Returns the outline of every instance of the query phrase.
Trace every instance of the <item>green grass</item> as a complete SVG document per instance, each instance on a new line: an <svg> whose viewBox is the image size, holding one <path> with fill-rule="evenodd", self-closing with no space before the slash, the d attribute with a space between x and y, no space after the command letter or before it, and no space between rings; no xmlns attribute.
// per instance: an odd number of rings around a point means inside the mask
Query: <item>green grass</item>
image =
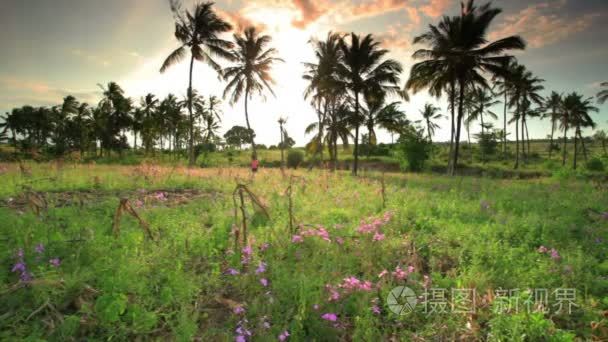
<svg viewBox="0 0 608 342"><path fill-rule="evenodd" d="M239 324L252 333L253 340L271 341L287 329L292 341L456 339L521 340L564 340L602 338L601 329L592 330L592 321L606 328L603 314L608 308L608 220L600 215L608 210L608 196L590 183L570 178L543 178L527 181L429 175L385 174L385 204L383 208L381 174L367 172L365 177L353 178L347 172L291 171L284 178L278 169L263 169L251 180L248 170L235 168L187 169L180 167L85 165L66 164L59 168L54 164L30 164L32 177L21 176L17 164L3 164L0 186L0 258L4 271L0 272L0 340L177 340L234 341ZM425 314L420 303L415 312L400 316L391 312L386 304L387 295L395 286L406 285L420 295L424 292L425 275L433 288L477 290L475 315L465 313ZM492 296L497 289L517 289L522 292L510 301L526 300L525 289L577 289L573 313L528 313L524 309L499 312L501 301ZM268 209L271 218L266 218L247 203L249 242L253 251L246 269L241 265L241 249L234 250L233 224L235 178L246 183ZM124 213L118 238L112 234L112 222L120 197L128 197L138 213L149 223L157 241L148 241L135 219ZM24 185L46 196L49 208L38 217L23 202ZM386 238L373 242L373 235L358 232L362 220L381 218L388 212L392 218L378 229ZM291 172L297 177L293 179L293 212L304 242L294 243L289 228L289 201L286 194ZM374 283L372 291L339 289L335 287L349 276ZM33 280L20 283L18 272L11 272L20 248ZM401 281L390 274L397 267L414 266L414 272ZM304 231L322 226L327 230L331 243ZM558 251L559 260L538 251L540 245ZM328 285L340 291L340 300L329 301ZM321 318L326 312L338 315L337 325ZM180 189L196 189L201 195L190 199ZM268 265L266 271L257 275L256 270L262 261ZM59 268L48 264L51 258L62 259ZM155 198L159 191L166 191L166 200ZM227 275L229 267L240 271L240 275ZM235 306L245 307L245 313L234 314ZM46 247L43 253L34 252L38 243ZM269 281L267 288L260 283L261 277ZM380 279L378 275L385 269L390 273ZM556 304L553 292L549 304ZM380 313L371 312L377 304ZM259 249L268 242L268 250Z"/></svg>

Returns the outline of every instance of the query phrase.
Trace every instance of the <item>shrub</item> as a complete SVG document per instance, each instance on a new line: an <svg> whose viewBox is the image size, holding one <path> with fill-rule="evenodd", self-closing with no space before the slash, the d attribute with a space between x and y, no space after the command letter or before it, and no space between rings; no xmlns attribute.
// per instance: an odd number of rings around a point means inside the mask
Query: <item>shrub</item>
<svg viewBox="0 0 608 342"><path fill-rule="evenodd" d="M602 160L596 157L594 157L589 160L586 165L587 170L592 171L604 171L605 169L604 162L603 164Z"/></svg>
<svg viewBox="0 0 608 342"><path fill-rule="evenodd" d="M420 171L423 169L425 162L429 159L431 148L431 143L426 139L422 130L418 130L412 127L409 127L404 130L399 139L400 149L399 158L401 162L402 168L412 171Z"/></svg>
<svg viewBox="0 0 608 342"><path fill-rule="evenodd" d="M290 150L287 155L287 166L295 169L296 168L302 164L304 160L304 153L298 150Z"/></svg>

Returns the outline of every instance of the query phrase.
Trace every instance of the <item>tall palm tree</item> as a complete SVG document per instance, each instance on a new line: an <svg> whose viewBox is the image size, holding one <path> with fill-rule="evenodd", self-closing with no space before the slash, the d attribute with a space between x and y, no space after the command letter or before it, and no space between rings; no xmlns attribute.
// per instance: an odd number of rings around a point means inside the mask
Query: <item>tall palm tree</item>
<svg viewBox="0 0 608 342"><path fill-rule="evenodd" d="M205 63L218 72L221 72L221 68L214 58L219 57L231 60L234 56L228 51L234 46L231 42L221 39L220 35L231 30L232 26L217 15L214 11L212 2L197 3L192 12L182 10L179 0L171 0L171 7L175 20L175 36L181 45L167 57L160 69L161 74L171 66L178 63L185 58L188 48L191 54L189 73L189 83L187 92L190 130L190 134L188 147L189 165L195 165L194 147L194 118L192 108L192 80L194 60Z"/></svg>
<svg viewBox="0 0 608 342"><path fill-rule="evenodd" d="M21 115L19 110L13 109L10 113L6 112L4 117L1 118L2 122L0 124L0 128L5 135L9 131L11 134L11 138L15 155L17 154L17 134L22 130L23 124L23 116Z"/></svg>
<svg viewBox="0 0 608 342"><path fill-rule="evenodd" d="M149 93L140 99L140 108L143 113L142 128L142 132L141 136L142 142L145 148L145 153L148 154L153 147L156 139L156 135L158 126L156 118L159 104L159 100L155 96L154 94Z"/></svg>
<svg viewBox="0 0 608 342"><path fill-rule="evenodd" d="M248 111L248 100L256 94L260 95L264 98L263 92L266 88L274 97L274 92L270 86L276 84L270 73L273 65L278 62L284 61L277 57L277 50L273 48L267 48L271 41L271 37L267 35L260 35L257 31L255 27L247 27L242 35L238 34L234 34L235 47L231 52L231 58L236 64L232 66L225 68L222 72L224 76L229 82L224 91L223 97L226 98L230 92L230 103L234 104L244 95L244 101L246 124L248 129L251 130ZM251 135L251 144L254 156L256 153L256 147L254 141L254 135Z"/></svg>
<svg viewBox="0 0 608 342"><path fill-rule="evenodd" d="M354 113L352 121L355 129L354 144L354 157L353 174L357 175L358 161L359 129L364 122L361 114L360 105L360 96L368 92L384 92L388 94L399 94L399 89L397 85L400 81L399 76L402 71L402 67L400 63L391 59L384 59L388 52L388 50L380 48L380 42L376 41L371 34L362 37L351 32L349 43L344 38L339 41L342 58L338 66L337 73L344 88L350 91L354 98Z"/></svg>
<svg viewBox="0 0 608 342"><path fill-rule="evenodd" d="M376 126L386 129L394 126L405 118L405 113L399 109L400 102L394 101L396 102L386 103L387 94L382 91L365 91L363 98L366 106L361 108L361 113L366 127L368 131L369 146L377 145L377 136L375 130ZM368 153L372 150L368 149Z"/></svg>
<svg viewBox="0 0 608 342"><path fill-rule="evenodd" d="M577 155L578 151L577 146L577 135L581 142L585 161L587 158L587 154L583 136L582 135L582 128L595 128L596 124L590 116L590 112L598 112L598 108L592 105L593 98L582 99L582 95L575 94L576 100L574 101L575 105L570 112L571 115L570 120L575 129L574 144L574 149L573 168L576 169L577 165Z"/></svg>
<svg viewBox="0 0 608 342"><path fill-rule="evenodd" d="M551 158L554 144L554 134L556 123L559 117L559 111L562 106L562 95L554 91L553 90L549 97L545 99L544 108L550 112L544 114L541 118L549 118L551 122L551 133L550 137L549 158Z"/></svg>
<svg viewBox="0 0 608 342"><path fill-rule="evenodd" d="M495 95L501 95L504 97L503 116L502 143L503 147L503 156L506 156L507 148L507 111L509 104L509 97L513 89L512 85L510 81L510 77L512 73L515 69L517 65L516 59L514 57L505 67L507 73L501 77L495 77L496 81L495 85L498 90Z"/></svg>
<svg viewBox="0 0 608 342"><path fill-rule="evenodd" d="M89 145L89 140L91 128L92 124L91 111L87 103L81 103L77 110L76 115L74 119L75 126L78 132L77 133L79 137L78 145L80 153L81 158L83 157L85 149L88 149Z"/></svg>
<svg viewBox="0 0 608 342"><path fill-rule="evenodd" d="M462 3L461 15L456 17L444 17L438 26L430 25L427 33L415 38L414 43L426 43L431 49L420 49L413 54L414 59L426 59L412 66L409 85L415 89L429 88L432 95L438 94L448 83L451 90L458 89L459 93L458 114L456 121L456 130L453 156L449 173L454 175L454 170L457 166L461 125L464 114L464 95L466 88L476 85L489 88L487 81L482 74L487 73L496 77L504 77L508 74L506 67L513 57L504 54L506 50L525 49L525 44L519 36L512 36L489 43L486 37L491 23L503 10L496 8L492 8L490 3L478 7L474 6L474 0L469 0L466 4Z"/></svg>
<svg viewBox="0 0 608 342"><path fill-rule="evenodd" d="M134 151L137 151L137 139L139 134L141 134L144 126L144 111L140 108L138 107L133 110L132 117L133 117L131 130L133 131L134 141Z"/></svg>
<svg viewBox="0 0 608 342"><path fill-rule="evenodd" d="M334 101L341 90L341 85L337 79L337 67L341 58L341 50L339 44L341 37L338 33L329 32L325 40L320 40L312 39L308 42L313 45L316 59L316 63L304 63L305 69L303 79L308 81L309 83L304 92L304 98L310 100L317 114L317 125L313 125L317 130L315 137L314 151L315 155L320 153L320 160L323 161L323 148L324 124L332 101Z"/></svg>
<svg viewBox="0 0 608 342"><path fill-rule="evenodd" d="M597 97L598 103L603 104L608 100L608 89L604 89L600 91L599 91L597 95ZM608 87L608 82L602 82L601 85L603 87Z"/></svg>
<svg viewBox="0 0 608 342"><path fill-rule="evenodd" d="M441 127L433 121L443 118L443 116L440 112L439 114L440 108L433 105L429 103L426 103L423 110L419 110L426 125L429 142L432 142L432 138L435 133L436 128L437 129Z"/></svg>
<svg viewBox="0 0 608 342"><path fill-rule="evenodd" d="M500 104L500 101L494 99L494 95L491 90L486 89L482 88L475 88L471 93L471 101L472 109L468 116L467 115L467 120L471 122L473 121L480 120L481 134L484 135L487 127L486 123L484 121L484 115L486 115L493 119L498 119L498 116L490 110L491 107Z"/></svg>
<svg viewBox="0 0 608 342"><path fill-rule="evenodd" d="M280 146L279 144L281 155L281 169L285 169L284 152L284 141L285 135L284 126L286 122L285 118L282 117L278 119L278 121L280 128Z"/></svg>

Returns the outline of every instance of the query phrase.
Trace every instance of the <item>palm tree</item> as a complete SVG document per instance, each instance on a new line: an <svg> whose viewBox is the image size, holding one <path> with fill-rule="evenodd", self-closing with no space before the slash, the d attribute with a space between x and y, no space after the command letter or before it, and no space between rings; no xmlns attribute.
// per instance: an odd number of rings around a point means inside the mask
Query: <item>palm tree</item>
<svg viewBox="0 0 608 342"><path fill-rule="evenodd" d="M365 91L363 98L367 108L361 108L364 124L367 128L368 132L369 145L372 146L377 144L377 138L375 128L377 126L385 129L393 127L399 122L405 119L405 113L399 109L400 102L396 102L386 103L387 94L382 91ZM372 150L368 149L368 153Z"/></svg>
<svg viewBox="0 0 608 342"><path fill-rule="evenodd" d="M160 69L161 74L171 66L180 62L186 55L186 50L189 49L191 54L189 73L189 85L187 90L190 131L188 148L189 166L195 165L194 146L194 120L192 108L192 80L194 60L206 63L219 73L222 67L213 59L217 56L231 60L232 54L227 51L233 47L233 43L219 38L221 34L231 30L232 26L217 15L213 10L213 2L208 2L196 4L193 11L183 11L178 0L171 0L171 7L175 20L175 36L181 45L167 57Z"/></svg>
<svg viewBox="0 0 608 342"><path fill-rule="evenodd" d="M551 158L554 145L553 141L554 139L554 134L556 123L559 117L559 111L562 106L562 95L557 93L554 90L546 100L544 104L544 108L551 111L544 114L541 118L550 118L551 122L551 133L550 137L549 158Z"/></svg>
<svg viewBox="0 0 608 342"><path fill-rule="evenodd" d="M512 36L489 43L486 37L491 23L495 17L501 13L501 9L491 7L489 3L478 7L474 6L474 0L469 0L466 4L462 4L461 16L455 17L444 17L438 26L430 25L430 29L427 33L415 38L414 43L426 43L431 49L420 49L413 54L414 59L426 59L412 66L408 87L415 89L429 88L431 95L438 95L448 84L451 91L457 88L459 93L458 115L456 119L456 130L454 151L449 173L453 175L458 161L460 133L462 120L464 115L464 94L467 88L475 85L490 88L482 73L488 73L496 77L506 77L507 73L506 67L513 57L502 54L508 50L525 48L525 44L519 36Z"/></svg>
<svg viewBox="0 0 608 342"><path fill-rule="evenodd" d="M231 51L231 59L235 61L236 65L225 68L222 72L224 76L229 82L224 91L223 97L226 98L230 92L230 103L233 104L237 102L244 93L244 101L246 124L248 129L251 130L248 111L248 101L255 94L263 95L263 90L267 89L274 97L274 93L271 86L276 84L270 73L272 67L275 63L284 61L276 56L277 50L273 48L267 48L271 41L271 37L267 35L259 35L255 27L249 27L244 31L243 35L235 34L234 39L236 44L235 48ZM254 141L254 135L251 135L251 144L254 156L256 153L256 149Z"/></svg>
<svg viewBox="0 0 608 342"><path fill-rule="evenodd" d="M315 141L314 148L315 155L319 152L321 162L323 159L323 149L324 123L326 120L331 102L337 97L341 85L337 79L337 69L341 56L341 52L339 44L341 37L338 33L329 32L325 41L312 39L309 41L313 46L315 53L316 63L303 63L306 69L302 79L309 81L309 84L305 90L304 95L304 99L310 99L313 106L317 114L317 124L314 126L318 131L313 139Z"/></svg>
<svg viewBox="0 0 608 342"><path fill-rule="evenodd" d="M137 140L138 134L142 133L142 132L144 125L144 111L140 108L135 108L132 115L133 118L132 122L132 126L131 128L133 132L134 140L134 151L137 151Z"/></svg>
<svg viewBox="0 0 608 342"><path fill-rule="evenodd" d="M278 121L280 128L280 145L279 145L281 153L281 169L285 169L284 154L284 139L285 135L284 126L286 122L286 119L282 117L278 119Z"/></svg>
<svg viewBox="0 0 608 342"><path fill-rule="evenodd" d="M577 165L577 155L578 151L577 146L577 135L581 142L585 160L587 160L587 154L584 139L582 135L582 128L590 128L594 129L596 126L596 124L590 116L590 112L598 112L598 108L591 105L593 98L582 99L582 96L577 94L576 106L574 110L571 111L571 122L575 127L574 151L573 168L576 169Z"/></svg>
<svg viewBox="0 0 608 342"><path fill-rule="evenodd" d="M140 99L140 108L143 113L142 128L142 135L141 133L142 142L145 148L145 153L148 154L153 147L156 136L157 129L159 125L157 124L156 120L159 102L159 101L154 94L149 93Z"/></svg>
<svg viewBox="0 0 608 342"><path fill-rule="evenodd" d="M606 149L606 142L608 139L608 134L603 130L598 130L594 135L594 139L599 141L601 142L604 155L608 155L608 153Z"/></svg>
<svg viewBox="0 0 608 342"><path fill-rule="evenodd" d="M597 95L597 97L598 103L603 104L608 100L608 89L604 89L600 91L599 91ZM608 82L604 82L600 84L603 87L608 87Z"/></svg>
<svg viewBox="0 0 608 342"><path fill-rule="evenodd" d="M400 82L399 75L402 71L402 67L400 63L391 59L383 59L388 54L388 50L380 48L380 42L374 40L373 36L369 34L364 37L351 33L350 38L350 44L344 38L339 41L342 58L338 66L337 73L344 88L348 90L352 93L355 102L353 120L355 130L354 145L354 159L353 174L357 175L358 159L359 127L364 123L360 109L360 95L370 92L381 92L398 94L400 89L396 86Z"/></svg>
<svg viewBox="0 0 608 342"><path fill-rule="evenodd" d="M23 124L23 116L19 114L22 113L14 108L10 113L6 112L4 117L2 117L2 123L0 123L0 127L5 135L9 130L11 134L11 139L13 144L14 154L17 155L17 135L20 130L22 130Z"/></svg>
<svg viewBox="0 0 608 342"><path fill-rule="evenodd" d="M473 121L480 120L481 134L484 135L487 127L486 123L484 121L484 114L495 120L499 117L489 109L493 106L500 104L500 101L494 100L494 94L489 90L482 88L475 88L471 93L471 101L472 109L467 118L468 121Z"/></svg>
<svg viewBox="0 0 608 342"><path fill-rule="evenodd" d="M515 69L517 65L515 58L513 58L505 67L507 74L500 77L496 77L496 81L495 85L498 89L496 95L500 95L504 96L503 117L503 127L502 131L503 153L506 157L507 147L507 111L509 104L509 97L513 89L510 79L511 74Z"/></svg>
<svg viewBox="0 0 608 342"><path fill-rule="evenodd" d="M78 146L79 148L81 158L83 157L85 149L88 149L89 146L90 128L92 124L91 112L89 107L87 103L81 103L77 110L76 117L75 115L74 121L77 132L79 136Z"/></svg>
<svg viewBox="0 0 608 342"><path fill-rule="evenodd" d="M423 110L420 110L420 114L421 114L426 125L429 142L433 143L432 142L432 137L435 133L436 128L437 129L441 127L437 124L432 121L437 120L443 118L443 115L439 113L440 108L433 105L429 103L426 103Z"/></svg>

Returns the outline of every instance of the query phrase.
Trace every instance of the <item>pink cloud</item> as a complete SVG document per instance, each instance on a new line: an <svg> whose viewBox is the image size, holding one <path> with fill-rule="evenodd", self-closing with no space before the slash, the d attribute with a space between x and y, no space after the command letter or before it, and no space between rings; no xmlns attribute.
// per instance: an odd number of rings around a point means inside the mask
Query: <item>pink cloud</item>
<svg viewBox="0 0 608 342"><path fill-rule="evenodd" d="M551 12L564 7L565 1L559 1L550 3L546 2L528 6L514 15L508 15L498 29L490 34L490 39L494 40L513 35L521 35L526 41L531 48L538 48L558 42L577 33L585 31L600 15L599 13L591 13L582 15L578 17L561 17L556 14Z"/></svg>
<svg viewBox="0 0 608 342"><path fill-rule="evenodd" d="M254 22L245 17L241 12L235 12L225 11L218 8L216 10L220 17L221 17L232 25L235 31L241 31L246 28L252 26L256 28L261 31L265 29L265 24L261 23Z"/></svg>
<svg viewBox="0 0 608 342"><path fill-rule="evenodd" d="M430 17L435 18L440 16L444 14L451 4L452 0L430 0L428 4L421 7L420 10L426 15Z"/></svg>
<svg viewBox="0 0 608 342"><path fill-rule="evenodd" d="M325 14L329 6L329 4L325 1L301 0L292 0L293 5L300 13L300 19L293 20L292 25L297 28L304 28L321 17L321 16Z"/></svg>
<svg viewBox="0 0 608 342"><path fill-rule="evenodd" d="M358 16L362 16L369 17L405 9L408 7L407 1L403 0L374 0L365 3L353 6L351 10L353 15Z"/></svg>

